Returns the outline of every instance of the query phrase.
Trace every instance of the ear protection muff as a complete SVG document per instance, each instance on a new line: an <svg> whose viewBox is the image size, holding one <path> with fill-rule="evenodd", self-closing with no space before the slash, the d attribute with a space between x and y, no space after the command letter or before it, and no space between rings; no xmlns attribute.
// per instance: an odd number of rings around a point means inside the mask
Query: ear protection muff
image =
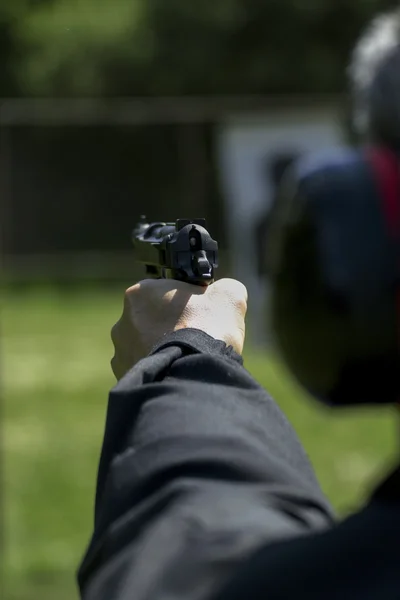
<svg viewBox="0 0 400 600"><path fill-rule="evenodd" d="M344 405L366 403L396 403L400 395L399 325L400 317L399 269L400 263L400 178L397 156L381 148L355 149L343 148L323 156L318 155L299 162L279 199L271 229L270 249L272 290L272 324L284 359L299 382L318 399L331 405Z"/></svg>

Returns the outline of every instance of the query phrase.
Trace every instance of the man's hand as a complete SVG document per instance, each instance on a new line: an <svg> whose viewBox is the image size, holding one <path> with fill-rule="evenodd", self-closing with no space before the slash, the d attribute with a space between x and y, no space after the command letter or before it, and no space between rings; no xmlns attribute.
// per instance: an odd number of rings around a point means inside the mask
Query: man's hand
<svg viewBox="0 0 400 600"><path fill-rule="evenodd" d="M111 363L113 371L117 379L121 379L138 361L148 355L151 350L166 334L184 328L193 328L198 329L234 348L237 353L242 354L245 335L245 316L247 308L247 291L243 284L233 279L222 279L206 287L197 286L173 280L145 280L128 289L125 294L123 315L113 328L111 336L114 344L115 353Z"/></svg>

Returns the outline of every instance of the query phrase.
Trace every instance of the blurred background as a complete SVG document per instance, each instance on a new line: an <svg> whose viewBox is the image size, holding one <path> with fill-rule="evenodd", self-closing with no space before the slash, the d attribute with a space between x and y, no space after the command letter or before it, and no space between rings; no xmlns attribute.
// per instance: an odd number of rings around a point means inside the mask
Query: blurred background
<svg viewBox="0 0 400 600"><path fill-rule="evenodd" d="M109 330L121 313L124 289L142 276L132 252L130 235L137 218L144 212L150 220L205 217L212 236L220 243L220 275L240 278L249 288L249 332L245 356L247 368L276 398L297 430L311 458L324 490L341 515L357 507L390 460L395 440L394 424L385 409L329 414L306 397L286 371L272 345L267 323L268 282L259 272L264 233L278 180L287 165L304 153L352 141L345 90L346 65L352 45L370 19L380 11L398 4L381 0L207 0L196 3L178 0L0 0L0 153L1 319L3 538L6 596L9 600L68 600L76 598L75 572L91 533L96 472L104 425L107 394L113 383L109 363L112 353Z"/></svg>

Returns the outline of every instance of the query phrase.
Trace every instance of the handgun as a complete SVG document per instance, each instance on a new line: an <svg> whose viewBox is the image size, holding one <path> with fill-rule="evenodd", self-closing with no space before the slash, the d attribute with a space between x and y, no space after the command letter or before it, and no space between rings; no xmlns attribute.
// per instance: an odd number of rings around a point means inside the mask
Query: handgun
<svg viewBox="0 0 400 600"><path fill-rule="evenodd" d="M147 278L158 278L173 279L197 285L206 286L214 282L214 271L218 266L218 244L206 230L206 219L179 219L174 223L154 222L149 224L143 215L131 234L136 256L136 261L144 265Z"/></svg>

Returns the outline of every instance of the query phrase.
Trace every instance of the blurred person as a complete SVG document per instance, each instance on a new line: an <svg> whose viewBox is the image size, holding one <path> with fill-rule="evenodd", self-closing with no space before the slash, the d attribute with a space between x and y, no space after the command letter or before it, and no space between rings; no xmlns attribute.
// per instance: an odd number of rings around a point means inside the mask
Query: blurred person
<svg viewBox="0 0 400 600"><path fill-rule="evenodd" d="M80 592L85 600L170 599L203 600L287 599L400 600L400 467L393 470L371 495L365 507L338 524L321 490L309 461L295 433L277 404L244 368L241 356L244 342L247 292L241 283L223 279L205 289L170 280L144 281L126 291L123 314L112 333L115 351L111 366L119 382L110 394L97 486L94 533L79 573ZM381 162L398 147L400 136L399 106L396 100L400 54L399 16L397 12L378 19L357 46L350 71L355 101L355 120L362 140L384 147L379 159L382 186L375 181L371 155L354 149L298 162L285 182L278 202L276 222L281 221L278 260L288 268L281 272L277 285L281 311L276 324L288 363L303 385L321 399L337 400L331 378L319 371L321 357L333 361L338 381L346 381L353 347L340 353L331 329L317 328L319 316L312 309L317 298L322 314L344 329L349 319L346 304L334 303L317 293L319 282L310 268L331 258L321 250L339 252L334 281L345 282L348 273L364 276L350 278L350 283L377 285L384 281L370 268L368 253L355 252L357 261L342 262L342 251L348 249L336 224L349 217L358 248L369 250L368 239L383 261L389 252L397 265L399 246L385 243L385 253L379 254L384 217L363 223L371 204L377 214L386 194L396 193L399 206L400 177L394 179L395 162ZM326 218L325 209L335 207L333 227L322 229L333 246L299 245L309 233L307 218ZM395 360L396 388L380 382L391 401L398 399L398 353ZM347 392L357 403L369 388L349 385ZM361 364L367 382L373 376L366 367L371 349L367 343ZM306 289L296 275L299 265L309 277ZM379 292L392 300L396 292L390 285Z"/></svg>
<svg viewBox="0 0 400 600"><path fill-rule="evenodd" d="M276 203L280 185L284 175L299 156L295 150L278 150L263 162L263 175L267 189L270 188L271 198L267 209L255 220L254 235L256 254L256 260L257 280L252 287L251 292L252 312L254 324L251 339L253 347L261 349L270 347L273 342L271 327L268 317L271 292L269 283L264 267L264 259L268 242L270 225L273 213L273 208Z"/></svg>
<svg viewBox="0 0 400 600"><path fill-rule="evenodd" d="M269 207L256 222L255 231L255 237L257 248L257 267L258 275L262 280L265 276L264 263L264 259L267 249L267 242L269 225L271 221L271 216L273 208L276 203L280 185L285 174L300 156L298 152L289 150L274 153L272 157L267 162L265 175L267 182L271 187L272 199Z"/></svg>

